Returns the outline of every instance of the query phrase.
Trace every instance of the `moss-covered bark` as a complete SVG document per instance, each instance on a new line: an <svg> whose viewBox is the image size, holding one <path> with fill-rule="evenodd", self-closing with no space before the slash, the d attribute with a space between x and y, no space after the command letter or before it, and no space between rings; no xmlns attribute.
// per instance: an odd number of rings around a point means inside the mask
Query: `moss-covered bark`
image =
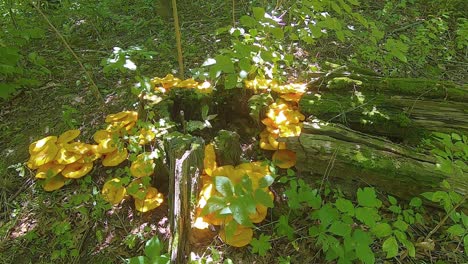
<svg viewBox="0 0 468 264"><path fill-rule="evenodd" d="M388 192L401 198L410 198L423 192L435 190L445 178L460 194L466 194L468 190L468 171L462 175L446 175L437 169L433 156L419 153L408 147L402 146L380 138L360 133L338 125L315 122L304 124L304 132L298 137L285 139L289 148L297 153L298 160L296 167L301 174L313 174L327 177L331 182L335 177L343 181L358 186L365 186L370 185L384 188Z"/></svg>

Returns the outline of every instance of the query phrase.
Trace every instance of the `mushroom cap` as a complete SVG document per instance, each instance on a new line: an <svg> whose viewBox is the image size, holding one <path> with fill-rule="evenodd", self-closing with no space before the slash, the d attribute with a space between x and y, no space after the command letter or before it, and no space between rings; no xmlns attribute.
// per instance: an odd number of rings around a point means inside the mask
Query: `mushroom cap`
<svg viewBox="0 0 468 264"><path fill-rule="evenodd" d="M94 133L93 138L96 143L98 143L102 140L109 138L112 138L112 133L106 130L99 130Z"/></svg>
<svg viewBox="0 0 468 264"><path fill-rule="evenodd" d="M30 157L30 158L27 163L27 166L32 169L37 169L38 167L48 163L54 161L59 150L56 144L54 143L48 143L43 146L38 148L41 151L35 152ZM37 147L33 147L34 150Z"/></svg>
<svg viewBox="0 0 468 264"><path fill-rule="evenodd" d="M261 173L259 174L266 175L270 173L270 172L268 163L263 162L259 161L255 161L257 162L244 163L240 164L235 168L237 169L239 168L247 170L251 170L254 172Z"/></svg>
<svg viewBox="0 0 468 264"><path fill-rule="evenodd" d="M299 102L303 95L303 93L289 93L285 94L282 94L280 97L285 100L291 102Z"/></svg>
<svg viewBox="0 0 468 264"><path fill-rule="evenodd" d="M231 237L226 237L225 229L223 227L220 231L219 235L222 240L227 244L236 247L242 247L247 245L251 242L253 235L253 229L249 228L239 225L235 231L234 235Z"/></svg>
<svg viewBox="0 0 468 264"><path fill-rule="evenodd" d="M79 136L81 132L79 131L81 130L69 130L61 134L58 138L57 143L60 144L64 144L69 142L73 140Z"/></svg>
<svg viewBox="0 0 468 264"><path fill-rule="evenodd" d="M110 138L106 138L102 140L100 140L97 148L97 152L101 154L105 154L115 152L117 149L117 145L113 138L112 137Z"/></svg>
<svg viewBox="0 0 468 264"><path fill-rule="evenodd" d="M110 114L106 116L105 121L107 123L115 122L126 117L128 114L127 112L123 111L118 113L112 114Z"/></svg>
<svg viewBox="0 0 468 264"><path fill-rule="evenodd" d="M69 164L63 169L62 174L64 177L69 178L76 179L80 178L84 176L91 171L93 167L93 163L92 162L88 163L80 163L76 162L76 163Z"/></svg>
<svg viewBox="0 0 468 264"><path fill-rule="evenodd" d="M35 177L35 178L40 179L44 179L56 176L58 174L65 168L65 165L58 164L54 162L50 162L48 163L38 167Z"/></svg>
<svg viewBox="0 0 468 264"><path fill-rule="evenodd" d="M66 179L61 175L59 174L51 178L45 179L43 182L43 188L44 190L49 192L52 191L62 188L64 186Z"/></svg>
<svg viewBox="0 0 468 264"><path fill-rule="evenodd" d="M126 193L126 188L120 183L120 179L118 178L113 178L105 183L103 186L101 193L103 197L103 199L110 203L115 205L116 204L120 203L123 199Z"/></svg>
<svg viewBox="0 0 468 264"><path fill-rule="evenodd" d="M296 153L290 150L284 149L282 150L278 150L273 154L272 159L276 166L281 167L279 168L287 169L293 167L296 163L297 160Z"/></svg>
<svg viewBox="0 0 468 264"><path fill-rule="evenodd" d="M229 176L234 175L235 171L235 168L231 165L226 165L224 166L218 167L213 171L211 176L213 177L220 176L231 177Z"/></svg>
<svg viewBox="0 0 468 264"><path fill-rule="evenodd" d="M209 144L205 146L204 155L204 170L207 175L211 176L213 171L216 169L217 165L216 161L216 157L215 150L213 144Z"/></svg>
<svg viewBox="0 0 468 264"><path fill-rule="evenodd" d="M127 149L125 148L123 148L123 149L119 151L117 148L115 151L105 155L104 160L103 158L102 165L105 166L116 166L118 165L127 159L128 153Z"/></svg>
<svg viewBox="0 0 468 264"><path fill-rule="evenodd" d="M295 137L300 135L301 133L302 127L302 123L300 123L298 124L280 125L279 128L280 132L279 133L279 137Z"/></svg>
<svg viewBox="0 0 468 264"><path fill-rule="evenodd" d="M55 144L57 141L57 137L55 136L50 136L43 138L34 142L30 144L29 149L29 153L32 155L36 154L40 152L49 146L50 144L55 145Z"/></svg>
<svg viewBox="0 0 468 264"><path fill-rule="evenodd" d="M164 200L162 194L158 192L157 188L152 187L148 187L146 191L146 195L144 199L135 199L135 207L137 211L143 212L143 213L154 209L160 206Z"/></svg>
<svg viewBox="0 0 468 264"><path fill-rule="evenodd" d="M198 86L198 82L196 82L193 78L189 78L176 84L175 87L182 88L194 88Z"/></svg>
<svg viewBox="0 0 468 264"><path fill-rule="evenodd" d="M61 146L66 150L74 153L83 155L91 151L92 151L92 147L93 145L80 142L72 142L74 143L64 144Z"/></svg>
<svg viewBox="0 0 468 264"><path fill-rule="evenodd" d="M155 139L156 135L151 129L147 129L143 128L139 131L138 138L138 144L140 145L144 145L149 143L153 140Z"/></svg>
<svg viewBox="0 0 468 264"><path fill-rule="evenodd" d="M94 151L93 148L98 146L93 144L91 148L92 150L84 154L83 154L81 159L76 162L81 163L87 163L92 162L98 159L103 155L99 153Z"/></svg>
<svg viewBox="0 0 468 264"><path fill-rule="evenodd" d="M266 138L261 138L260 141L260 148L266 150L277 150L273 146L272 147Z"/></svg>
<svg viewBox="0 0 468 264"><path fill-rule="evenodd" d="M257 204L256 207L256 213L249 215L249 217L253 224L254 223L259 223L263 221L266 217L268 209L266 206L259 204Z"/></svg>
<svg viewBox="0 0 468 264"><path fill-rule="evenodd" d="M206 94L213 92L213 88L210 82L206 81L200 84L196 87L198 92Z"/></svg>
<svg viewBox="0 0 468 264"><path fill-rule="evenodd" d="M149 154L143 153L137 156L136 160L132 162L130 169L130 172L133 176L138 178L152 175L154 172L154 166L155 168L154 160L147 155Z"/></svg>
<svg viewBox="0 0 468 264"><path fill-rule="evenodd" d="M82 155L69 151L64 148L60 148L55 158L56 162L59 164L66 165L74 163L83 157L82 156Z"/></svg>

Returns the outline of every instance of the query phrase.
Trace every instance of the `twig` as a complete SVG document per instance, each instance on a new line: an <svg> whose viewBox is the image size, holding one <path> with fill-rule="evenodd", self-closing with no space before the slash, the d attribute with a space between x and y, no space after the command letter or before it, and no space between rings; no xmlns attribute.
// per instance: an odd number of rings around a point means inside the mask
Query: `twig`
<svg viewBox="0 0 468 264"><path fill-rule="evenodd" d="M179 72L180 70L179 75L181 79L184 79L184 74L183 57L182 53L181 36L177 8L177 4L176 0L172 0L172 4L174 23L175 29L176 41L178 56Z"/></svg>
<svg viewBox="0 0 468 264"><path fill-rule="evenodd" d="M463 204L468 197L468 193L467 195L466 193L462 200L451 209L437 225L436 227L429 232L424 241L428 241L431 236L445 223L451 214L453 212L459 207Z"/></svg>
<svg viewBox="0 0 468 264"><path fill-rule="evenodd" d="M60 39L79 64L81 68L85 73L88 79L91 83L92 90L95 94L96 97L103 103L105 102L99 91L99 90L91 75L86 69L79 58L59 31L58 30L51 22L48 18L36 4L31 0L30 2L33 6L40 14Z"/></svg>

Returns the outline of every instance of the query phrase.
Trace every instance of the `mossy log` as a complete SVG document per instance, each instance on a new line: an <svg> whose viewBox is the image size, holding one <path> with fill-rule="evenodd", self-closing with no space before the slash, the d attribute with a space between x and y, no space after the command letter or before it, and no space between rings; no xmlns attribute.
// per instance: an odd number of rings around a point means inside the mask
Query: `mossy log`
<svg viewBox="0 0 468 264"><path fill-rule="evenodd" d="M325 176L331 181L343 182L349 185L366 186L370 185L383 188L390 193L401 198L410 198L416 196L425 191L432 191L438 188L443 180L447 180L456 191L463 195L468 192L468 170L460 175L446 175L437 169L434 157L416 152L411 148L395 144L385 139L357 132L340 125L316 121L304 123L304 129L300 137L285 138L280 140L287 142L288 148L296 152L298 161L296 167L299 173L304 176L310 174Z"/></svg>
<svg viewBox="0 0 468 264"><path fill-rule="evenodd" d="M402 142L418 144L420 140L432 132L457 133L468 134L468 89L451 83L445 83L426 80L408 78L404 79L399 78L385 79L373 76L353 75L353 79L346 77L335 77L328 81L328 85L318 93L311 93L304 95L300 102L300 110L307 115L312 115L328 122L341 123L353 129L364 132L387 137Z"/></svg>
<svg viewBox="0 0 468 264"><path fill-rule="evenodd" d="M169 188L170 222L169 220L171 235L169 243L169 248L171 263L187 263L190 252L190 236L192 219L190 217L194 208L191 208L191 202L197 194L198 184L203 166L204 144L202 139L189 136L185 136L180 134L169 139L165 143L165 147L168 154L169 164Z"/></svg>

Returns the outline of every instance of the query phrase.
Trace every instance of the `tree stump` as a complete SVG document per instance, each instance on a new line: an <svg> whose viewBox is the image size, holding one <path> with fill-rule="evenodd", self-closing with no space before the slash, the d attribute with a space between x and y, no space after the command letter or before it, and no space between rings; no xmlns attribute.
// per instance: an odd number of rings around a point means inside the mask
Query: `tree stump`
<svg viewBox="0 0 468 264"><path fill-rule="evenodd" d="M166 140L165 145L169 161L169 183L170 227L171 235L169 243L169 248L171 263L183 264L188 262L188 257L190 253L190 245L189 241L192 221L191 217L193 210L191 201L196 197L197 193L199 178L202 173L204 150L204 143L202 139L180 134Z"/></svg>

